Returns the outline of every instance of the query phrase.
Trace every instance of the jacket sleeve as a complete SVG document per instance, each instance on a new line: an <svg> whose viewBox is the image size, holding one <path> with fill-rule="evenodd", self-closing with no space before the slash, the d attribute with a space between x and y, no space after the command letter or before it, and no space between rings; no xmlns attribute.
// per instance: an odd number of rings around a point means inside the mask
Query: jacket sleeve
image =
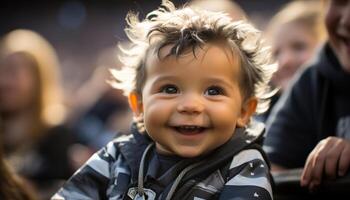
<svg viewBox="0 0 350 200"><path fill-rule="evenodd" d="M309 153L315 145L317 128L315 126L315 106L316 102L314 92L312 89L312 82L314 74L314 67L309 67L298 77L292 87L284 93L276 105L267 121L267 132L264 144L264 148L271 162L288 168L296 168L303 167L305 161Z"/></svg>
<svg viewBox="0 0 350 200"><path fill-rule="evenodd" d="M118 153L115 147L116 143L110 142L107 146L103 148L96 153L76 172L51 199L52 200L92 200L107 199L107 190L111 177L111 164L115 163L115 159Z"/></svg>
<svg viewBox="0 0 350 200"><path fill-rule="evenodd" d="M219 198L221 200L248 199L252 199L269 200L273 199L272 189L271 184L271 177L269 172L269 168L264 159L261 153L256 149L248 149L244 150L235 156L230 164L228 177Z"/></svg>

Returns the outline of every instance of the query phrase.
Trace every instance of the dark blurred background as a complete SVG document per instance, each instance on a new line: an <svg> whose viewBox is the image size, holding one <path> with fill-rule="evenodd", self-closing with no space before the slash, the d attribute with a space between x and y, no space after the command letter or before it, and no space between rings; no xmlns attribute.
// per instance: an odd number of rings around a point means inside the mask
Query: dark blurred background
<svg viewBox="0 0 350 200"><path fill-rule="evenodd" d="M70 97L75 90L80 87L83 82L88 79L95 68L97 64L97 56L104 50L108 48L115 47L118 42L126 39L123 29L125 26L125 17L128 10L133 10L139 12L141 17L159 5L162 0L90 0L86 1L78 0L22 1L16 0L0 2L0 36L14 29L21 28L31 29L41 34L50 41L56 50L60 59L63 83L66 95ZM287 2L287 0L237 0L236 2L247 12L250 19L258 28L263 29L265 24L280 6ZM172 0L177 5L181 5L187 1L184 0Z"/></svg>

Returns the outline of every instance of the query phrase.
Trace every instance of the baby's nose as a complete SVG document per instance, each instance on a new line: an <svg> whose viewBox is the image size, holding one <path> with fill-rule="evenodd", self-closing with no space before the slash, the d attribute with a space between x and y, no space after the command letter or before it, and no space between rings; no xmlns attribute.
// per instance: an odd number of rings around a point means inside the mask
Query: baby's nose
<svg viewBox="0 0 350 200"><path fill-rule="evenodd" d="M203 97L199 95L195 94L186 94L188 95L184 95L181 97L177 106L177 111L181 113L190 114L197 114L201 113L204 109L204 107L205 107L202 99Z"/></svg>

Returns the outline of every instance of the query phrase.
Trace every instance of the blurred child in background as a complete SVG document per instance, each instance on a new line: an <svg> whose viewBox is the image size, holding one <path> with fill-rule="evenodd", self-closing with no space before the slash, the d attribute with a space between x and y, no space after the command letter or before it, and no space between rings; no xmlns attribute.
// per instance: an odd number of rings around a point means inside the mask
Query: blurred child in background
<svg viewBox="0 0 350 200"><path fill-rule="evenodd" d="M268 111L257 118L265 122L270 112L282 93L287 89L294 75L301 67L305 66L305 63L313 57L319 46L326 40L326 32L323 21L322 4L320 0L299 0L297 1L293 1L284 6L271 20L267 26L266 37L272 48L273 54L278 64L278 69L273 76L271 82L272 86L279 89L279 91L272 99L271 105Z"/></svg>

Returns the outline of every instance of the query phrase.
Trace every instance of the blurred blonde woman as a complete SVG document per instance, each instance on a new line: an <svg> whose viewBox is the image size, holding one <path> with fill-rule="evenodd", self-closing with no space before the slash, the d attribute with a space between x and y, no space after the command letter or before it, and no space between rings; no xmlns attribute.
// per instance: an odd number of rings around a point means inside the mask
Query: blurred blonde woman
<svg viewBox="0 0 350 200"><path fill-rule="evenodd" d="M65 110L62 104L62 95L59 81L58 60L55 52L52 46L39 34L29 30L15 30L10 32L2 38L0 46L0 134L5 157L18 173L27 179L37 187L46 192L50 185L54 181L68 178L71 174L71 170L68 162L66 149L72 143L67 130L60 126L64 119L65 114Z"/></svg>
<svg viewBox="0 0 350 200"><path fill-rule="evenodd" d="M275 73L271 80L272 87L280 88L279 93L272 98L270 109L264 114L259 116L260 120L265 121L267 118L273 106L279 98L280 94L284 92L288 87L294 75L307 61L311 59L316 52L318 48L325 40L327 36L323 21L323 17L322 13L323 7L322 1L316 0L296 0L287 4L275 15L273 17L267 27L266 32L266 37L268 42L271 46L274 57L278 65L278 69Z"/></svg>

